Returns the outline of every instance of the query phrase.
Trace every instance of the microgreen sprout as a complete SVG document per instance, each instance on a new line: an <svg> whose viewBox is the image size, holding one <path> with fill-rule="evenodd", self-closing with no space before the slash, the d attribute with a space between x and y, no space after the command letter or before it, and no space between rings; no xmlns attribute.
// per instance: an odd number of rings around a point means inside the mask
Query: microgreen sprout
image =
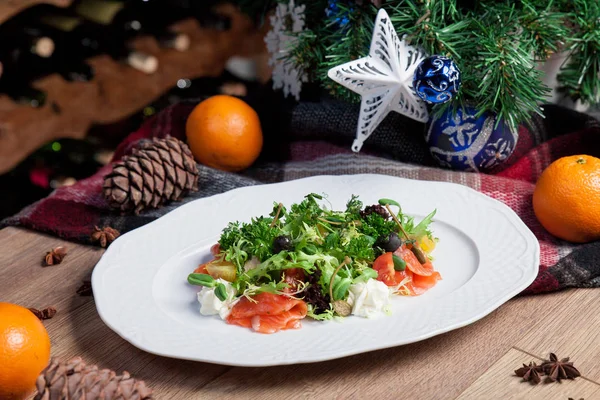
<svg viewBox="0 0 600 400"><path fill-rule="evenodd" d="M214 291L215 295L219 300L224 301L227 299L227 292L226 288L224 284L219 282L220 283L217 283Z"/></svg>
<svg viewBox="0 0 600 400"><path fill-rule="evenodd" d="M215 286L216 282L213 277L207 274L197 273L192 273L188 275L188 283L189 283L196 286L203 286L211 288Z"/></svg>
<svg viewBox="0 0 600 400"><path fill-rule="evenodd" d="M383 206L393 205L398 207L401 208L399 203L394 200L390 199L383 198L378 201L379 204Z"/></svg>

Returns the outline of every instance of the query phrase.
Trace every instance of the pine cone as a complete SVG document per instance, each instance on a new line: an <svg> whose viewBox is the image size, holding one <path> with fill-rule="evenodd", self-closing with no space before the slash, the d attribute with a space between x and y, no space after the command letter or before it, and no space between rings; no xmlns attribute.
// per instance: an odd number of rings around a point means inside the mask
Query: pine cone
<svg viewBox="0 0 600 400"><path fill-rule="evenodd" d="M134 149L131 155L124 156L122 160L114 164L112 172L105 177L103 188L104 195L111 208L118 209L124 212L132 211L136 214L147 208L156 208L169 201L179 201L190 191L198 191L198 170L192 154L188 146L177 138L169 137L162 139L143 140Z"/></svg>
<svg viewBox="0 0 600 400"><path fill-rule="evenodd" d="M37 393L34 400L139 400L152 399L152 391L146 387L145 383L134 379L126 372L118 376L114 372L107 369L100 370L95 366L88 366L78 357L67 363L59 362L52 358L48 367L42 371L36 382Z"/></svg>

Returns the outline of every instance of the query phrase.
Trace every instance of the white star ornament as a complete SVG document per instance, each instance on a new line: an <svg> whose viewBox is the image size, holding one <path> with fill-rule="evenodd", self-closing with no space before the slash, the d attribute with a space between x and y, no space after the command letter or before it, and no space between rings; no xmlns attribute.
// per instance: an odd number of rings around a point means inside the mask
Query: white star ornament
<svg viewBox="0 0 600 400"><path fill-rule="evenodd" d="M364 142L391 111L397 112L420 122L427 122L429 117L426 105L414 92L412 86L414 71L426 56L423 52L399 39L387 13L384 9L380 9L377 15L368 56L344 64L333 68L328 71L329 78L360 95L362 99L356 136L352 146L352 151L359 152Z"/></svg>

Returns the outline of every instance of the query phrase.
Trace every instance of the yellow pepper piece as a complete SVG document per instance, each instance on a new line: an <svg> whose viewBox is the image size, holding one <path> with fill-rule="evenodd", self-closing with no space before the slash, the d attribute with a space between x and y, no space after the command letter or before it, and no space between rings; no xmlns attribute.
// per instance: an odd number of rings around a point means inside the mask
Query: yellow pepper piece
<svg viewBox="0 0 600 400"><path fill-rule="evenodd" d="M422 251L423 251L428 254L429 254L434 250L436 246L436 242L428 237L429 236L425 236L419 240L418 244Z"/></svg>

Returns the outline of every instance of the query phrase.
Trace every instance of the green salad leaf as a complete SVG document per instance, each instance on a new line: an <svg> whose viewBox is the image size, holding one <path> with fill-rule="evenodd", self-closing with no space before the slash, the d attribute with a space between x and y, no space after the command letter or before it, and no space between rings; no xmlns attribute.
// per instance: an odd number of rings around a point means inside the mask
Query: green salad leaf
<svg viewBox="0 0 600 400"><path fill-rule="evenodd" d="M416 225L414 225L414 218L410 217L406 217L405 221L403 225L405 229L413 239L417 240L427 235L431 239L433 239L433 235L429 228L430 225L435 215L437 210L434 210Z"/></svg>
<svg viewBox="0 0 600 400"><path fill-rule="evenodd" d="M433 238L430 226L436 210L417 223L413 218L403 214L399 203L391 199L382 199L376 204L367 209L357 195L353 195L346 204L345 210L332 210L325 195L310 193L299 202L285 207L282 203L274 202L272 211L266 216L253 217L249 222L230 222L222 232L219 241L220 252L218 258L233 263L237 272L237 279L231 284L239 296L251 297L262 292L291 295L301 299L306 289L311 288L310 298L316 303L308 303L308 316L318 320L333 319L334 313L331 302L347 299L350 285L377 278L378 273L372 267L374 260L382 251L376 244L380 239L389 237L392 232L400 235L403 231L407 233L410 241L418 240L424 236ZM188 279L192 284L210 286L216 284L201 274L192 274ZM397 206L396 214L397 222L383 210L391 212L390 205ZM286 279L287 274L303 277L292 284ZM402 270L404 266L400 260L394 259L395 269ZM330 283L333 298L329 298ZM223 295L223 289L219 287L219 295ZM375 206L380 209L373 212ZM329 304L329 309L322 305Z"/></svg>

